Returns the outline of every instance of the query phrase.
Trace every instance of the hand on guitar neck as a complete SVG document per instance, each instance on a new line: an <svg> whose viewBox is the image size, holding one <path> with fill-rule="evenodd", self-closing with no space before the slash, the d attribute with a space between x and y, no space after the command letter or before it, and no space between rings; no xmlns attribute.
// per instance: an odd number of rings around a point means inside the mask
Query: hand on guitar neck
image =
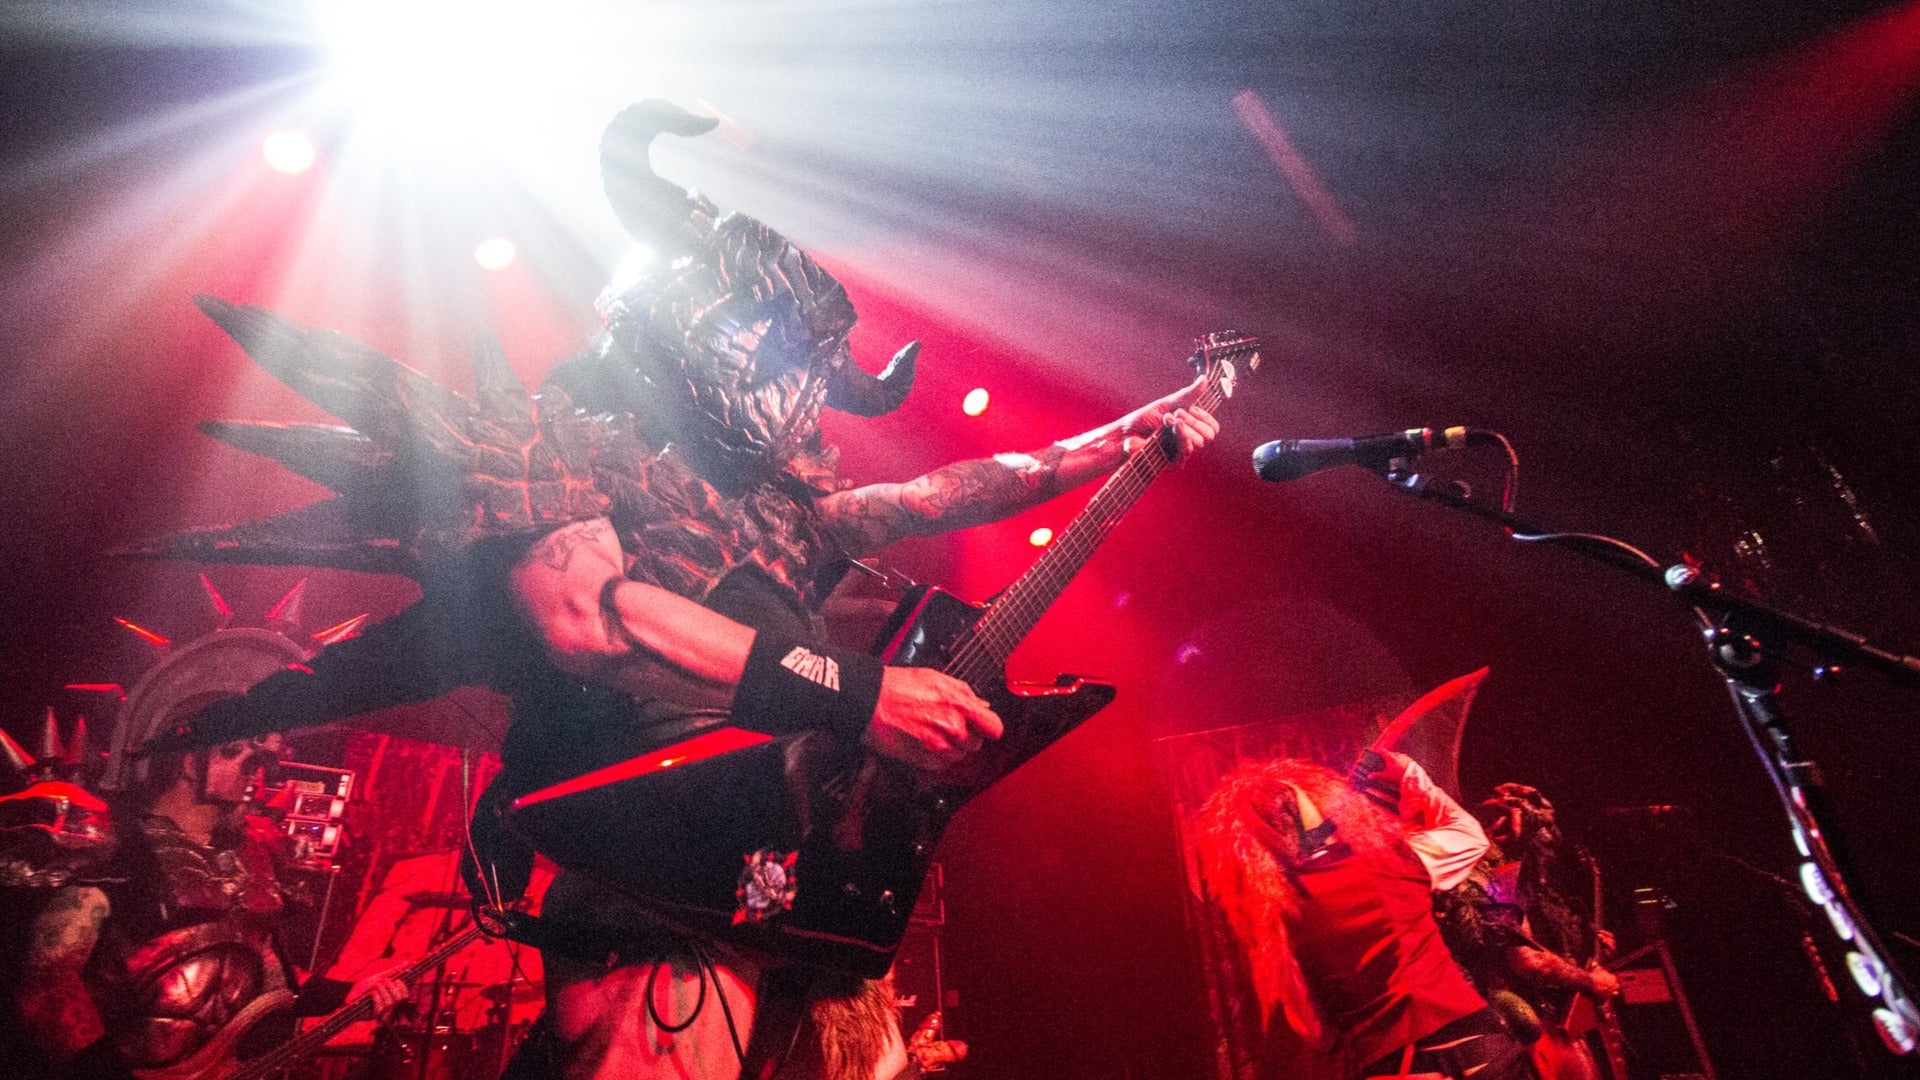
<svg viewBox="0 0 1920 1080"><path fill-rule="evenodd" d="M384 1022L395 1007L409 999L411 992L409 986L400 976L407 965L397 964L357 980L346 995L345 1003L351 1005L363 998L371 998L373 1010L377 1019Z"/></svg>
<svg viewBox="0 0 1920 1080"><path fill-rule="evenodd" d="M1597 1002L1605 1003L1620 994L1621 986L1619 979L1604 966L1615 949L1615 937L1608 931L1596 926L1594 930L1595 941L1594 956L1586 970L1588 985L1582 988L1582 992Z"/></svg>
<svg viewBox="0 0 1920 1080"><path fill-rule="evenodd" d="M1604 1002L1618 995L1621 988L1618 978L1596 961L1587 968L1585 984L1581 988L1581 992L1597 1001Z"/></svg>

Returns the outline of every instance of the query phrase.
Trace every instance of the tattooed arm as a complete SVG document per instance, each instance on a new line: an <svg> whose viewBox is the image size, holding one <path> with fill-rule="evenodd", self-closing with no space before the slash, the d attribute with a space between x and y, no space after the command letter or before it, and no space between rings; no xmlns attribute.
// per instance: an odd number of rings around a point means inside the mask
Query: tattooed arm
<svg viewBox="0 0 1920 1080"><path fill-rule="evenodd" d="M1178 454L1194 453L1218 432L1218 424L1206 410L1187 406L1203 384L1197 382L1099 428L1030 453L1001 455L949 465L904 483L871 485L828 496L816 504L822 519L849 554L860 555L876 551L905 536L935 534L1005 518L1108 473L1120 465L1141 442L1171 423L1179 439Z"/></svg>
<svg viewBox="0 0 1920 1080"><path fill-rule="evenodd" d="M611 523L603 518L563 526L543 539L513 568L509 582L517 602L538 632L548 659L563 671L644 697L668 697L687 703L727 706L743 674L756 631L669 591L625 578L623 554ZM1002 733L1001 721L965 683L930 668L888 667L883 673L878 704L864 736L876 752L928 769L950 764Z"/></svg>
<svg viewBox="0 0 1920 1080"><path fill-rule="evenodd" d="M105 1034L101 1018L81 976L109 912L109 901L100 889L88 886L70 886L58 890L34 921L15 1001L21 1020L40 1050L53 1062L64 1063Z"/></svg>

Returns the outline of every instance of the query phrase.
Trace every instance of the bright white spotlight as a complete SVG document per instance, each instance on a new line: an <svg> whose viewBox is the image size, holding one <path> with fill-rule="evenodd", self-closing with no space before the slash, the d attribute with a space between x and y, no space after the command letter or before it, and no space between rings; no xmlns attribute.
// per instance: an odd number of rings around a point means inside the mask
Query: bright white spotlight
<svg viewBox="0 0 1920 1080"><path fill-rule="evenodd" d="M512 265L517 257L517 248L511 240L505 237L496 236L483 241L475 247L474 256L479 266L488 271L501 271Z"/></svg>
<svg viewBox="0 0 1920 1080"><path fill-rule="evenodd" d="M538 4L517 0L313 0L329 52L332 89L356 103L355 125L377 128L409 150L435 145L487 144L498 139L503 128L526 124L528 111L543 102L550 110L557 88L577 85L583 72L606 62L595 53L631 17L603 0L552 0Z"/></svg>
<svg viewBox="0 0 1920 1080"><path fill-rule="evenodd" d="M292 175L303 173L313 166L317 158L317 151L312 141L305 133L294 130L283 130L270 133L262 143L262 155L269 167L279 172Z"/></svg>
<svg viewBox="0 0 1920 1080"><path fill-rule="evenodd" d="M989 392L983 387L976 387L968 392L964 397L962 405L963 412L969 416L980 416L987 409L989 402Z"/></svg>

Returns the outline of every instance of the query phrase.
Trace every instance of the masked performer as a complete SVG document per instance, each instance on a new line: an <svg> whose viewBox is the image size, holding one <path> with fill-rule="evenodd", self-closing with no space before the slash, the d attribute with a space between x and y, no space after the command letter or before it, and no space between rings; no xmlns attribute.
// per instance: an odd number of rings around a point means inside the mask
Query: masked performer
<svg viewBox="0 0 1920 1080"><path fill-rule="evenodd" d="M1599 930L1551 883L1561 839L1551 803L1535 788L1506 782L1480 807L1480 816L1495 844L1461 885L1440 897L1437 906L1445 939L1473 981L1508 1021L1509 1027L1532 1047L1536 1067L1547 1080L1588 1080L1601 1075L1590 1047L1568 1033L1563 1023L1576 996L1603 1003L1619 993L1619 979L1597 963L1598 955L1612 948L1611 936Z"/></svg>
<svg viewBox="0 0 1920 1080"><path fill-rule="evenodd" d="M162 755L145 765L120 808L115 854L55 888L34 915L9 1002L39 1076L128 1077L133 1069L211 1067L269 1045L279 1025L261 1020L276 1014L317 1015L369 993L382 1010L405 997L405 987L383 971L353 986L316 978L294 994L293 971L275 945L274 926L284 904L267 847L246 837L245 793L254 774L278 758L277 734L189 754Z"/></svg>
<svg viewBox="0 0 1920 1080"><path fill-rule="evenodd" d="M173 538L145 554L324 564L409 573L423 582L418 605L313 660L313 674L278 677L199 721L199 735L318 721L482 682L512 695L515 711L491 805L726 724L773 735L821 728L912 768L948 767L1002 734L1000 719L966 684L931 669L894 667L819 642L815 614L849 560L901 539L1001 519L1112 471L1146 437L1178 456L1203 446L1218 428L1188 387L1096 430L1034 450L955 464L907 482L850 487L816 425L823 406L871 417L898 407L912 382L916 345L905 347L877 379L853 362L847 340L856 315L841 285L771 228L671 185L651 172L646 149L657 134L699 135L716 123L654 101L622 112L601 146L606 190L623 225L655 253L646 271L601 296L606 335L592 354L556 369L539 395L528 396L494 348L481 347L472 402L356 343L255 310L204 300L202 306L268 369L356 430L220 425L215 434L279 458L342 496L278 519ZM542 920L573 929L574 949L547 948L548 1030L522 1050L564 1076L732 1076L738 1073L801 1075L801 1058L836 1079L891 1075L904 1056L886 988L823 976L709 942L655 933L645 913L611 889L568 872L547 891ZM524 881L528 860L491 853L475 887L509 899ZM817 1027L817 1039L754 1015L797 1011ZM621 844L620 822L606 822L606 844Z"/></svg>
<svg viewBox="0 0 1920 1080"><path fill-rule="evenodd" d="M1202 809L1199 831L1203 872L1247 953L1253 989L1263 1011L1268 1046L1258 1076L1297 1076L1295 1062L1315 1054L1331 1058L1343 1078L1416 1076L1508 1080L1530 1076L1527 1055L1461 974L1442 941L1432 913L1433 892L1455 886L1488 847L1483 831L1410 758L1368 750L1348 778L1306 761L1286 760L1243 767L1224 780Z"/></svg>

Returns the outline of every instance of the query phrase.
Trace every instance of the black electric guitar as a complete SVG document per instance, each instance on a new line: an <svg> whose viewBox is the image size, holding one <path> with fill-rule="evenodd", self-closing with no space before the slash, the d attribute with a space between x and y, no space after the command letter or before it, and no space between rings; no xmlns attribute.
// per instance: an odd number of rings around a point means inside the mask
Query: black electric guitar
<svg viewBox="0 0 1920 1080"><path fill-rule="evenodd" d="M1079 725L1114 699L1112 685L1066 674L1051 684L1007 684L1005 661L1126 511L1171 462L1170 432L1137 448L1031 568L985 607L971 605L938 588L911 592L883 631L877 652L888 664L937 668L969 684L1003 719L1006 734L949 771L931 775L903 767L827 732L810 731L778 738L725 727L521 797L502 814L508 826L559 865L620 889L672 923L791 959L871 977L884 975L903 936L938 838L959 806ZM1230 395L1239 371L1258 367L1258 342L1242 334L1215 333L1199 341L1192 362L1206 381L1194 404L1213 411Z"/></svg>

